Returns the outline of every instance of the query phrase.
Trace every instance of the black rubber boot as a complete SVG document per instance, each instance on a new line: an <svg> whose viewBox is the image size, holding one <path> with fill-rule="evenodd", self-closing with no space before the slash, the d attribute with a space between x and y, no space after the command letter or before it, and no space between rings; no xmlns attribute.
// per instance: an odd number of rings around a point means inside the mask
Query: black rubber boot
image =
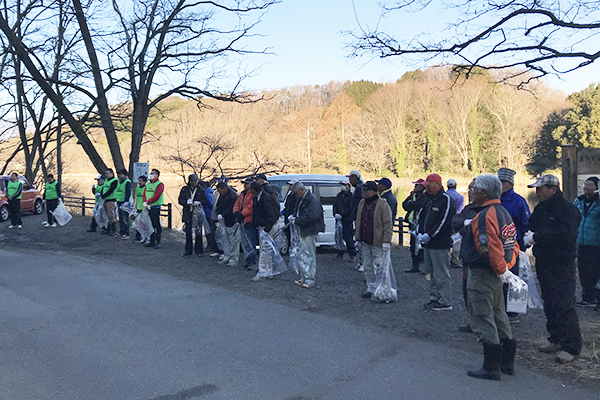
<svg viewBox="0 0 600 400"><path fill-rule="evenodd" d="M501 341L502 348L501 367L501 372L507 375L515 375L514 364L517 344L516 340L512 339L505 339Z"/></svg>
<svg viewBox="0 0 600 400"><path fill-rule="evenodd" d="M416 273L420 272L420 263L419 259L413 259L412 262L412 267L409 269L405 270L405 273Z"/></svg>
<svg viewBox="0 0 600 400"><path fill-rule="evenodd" d="M502 353L502 344L495 344L483 343L484 355L484 359L483 366L476 370L470 370L467 372L469 376L480 379L484 379L500 381L501 379L501 373L500 369Z"/></svg>

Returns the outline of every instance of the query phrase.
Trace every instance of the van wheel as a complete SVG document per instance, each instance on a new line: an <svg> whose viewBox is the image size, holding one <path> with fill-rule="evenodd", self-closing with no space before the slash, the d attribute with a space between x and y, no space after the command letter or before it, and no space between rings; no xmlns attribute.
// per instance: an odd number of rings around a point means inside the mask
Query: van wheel
<svg viewBox="0 0 600 400"><path fill-rule="evenodd" d="M38 199L35 203L33 213L37 215L42 213L43 209L43 204L42 200Z"/></svg>
<svg viewBox="0 0 600 400"><path fill-rule="evenodd" d="M0 207L0 221L6 221L9 217L9 210L7 205L2 205L4 206Z"/></svg>

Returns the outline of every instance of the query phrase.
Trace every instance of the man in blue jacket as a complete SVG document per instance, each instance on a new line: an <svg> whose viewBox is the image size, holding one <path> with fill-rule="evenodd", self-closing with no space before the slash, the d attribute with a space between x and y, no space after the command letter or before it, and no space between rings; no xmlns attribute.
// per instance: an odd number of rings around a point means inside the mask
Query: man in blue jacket
<svg viewBox="0 0 600 400"><path fill-rule="evenodd" d="M581 213L582 219L579 225L577 241L578 245L578 255L577 262L580 280L582 288L582 300L576 303L580 307L595 307L595 311L600 311L600 291L595 287L600 277L600 199L598 193L597 194L599 178L594 176L587 179L584 184L583 190L584 194L578 197L574 203Z"/></svg>

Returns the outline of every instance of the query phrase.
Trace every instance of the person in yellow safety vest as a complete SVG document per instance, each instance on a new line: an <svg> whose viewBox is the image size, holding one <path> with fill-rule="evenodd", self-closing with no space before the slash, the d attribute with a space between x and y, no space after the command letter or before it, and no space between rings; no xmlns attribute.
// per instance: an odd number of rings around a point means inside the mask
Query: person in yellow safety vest
<svg viewBox="0 0 600 400"><path fill-rule="evenodd" d="M160 209L164 202L164 185L159 179L160 172L156 169L152 169L149 177L149 181L146 185L143 195L143 207L148 209L154 231L150 238L150 242L144 245L147 247L152 247L156 249L160 248L161 236L162 229L160 225Z"/></svg>
<svg viewBox="0 0 600 400"><path fill-rule="evenodd" d="M8 201L9 211L11 221L11 225L7 226L10 230L16 226L18 228L22 228L21 209L20 202L21 204L22 190L22 183L18 180L18 176L16 172L13 172L8 183L6 188Z"/></svg>
<svg viewBox="0 0 600 400"><path fill-rule="evenodd" d="M55 177L51 174L47 174L47 181L45 184L45 189L43 197L46 203L47 219L43 224L47 227L57 227L57 223L53 216L52 212L56 209L59 204L59 200L61 197L61 190L60 183L53 178Z"/></svg>
<svg viewBox="0 0 600 400"><path fill-rule="evenodd" d="M118 182L116 192L116 197L119 220L119 234L115 234L115 237L121 237L121 239L126 240L130 238L129 233L130 232L129 225L129 213L121 208L122 205L130 200L132 186L131 182L127 176L127 170L123 168L117 172Z"/></svg>
<svg viewBox="0 0 600 400"><path fill-rule="evenodd" d="M143 206L143 195L147 181L147 177L145 175L141 175L138 179L138 185L135 190L135 199L136 211L138 214L142 212ZM136 231L136 236L133 242L136 243L142 243L143 241L140 233Z"/></svg>
<svg viewBox="0 0 600 400"><path fill-rule="evenodd" d="M101 194L101 198L105 200L104 207L107 214L108 220L108 227L102 230L101 234L116 234L116 191L118 184L118 180L114 175L114 171L110 168L106 170L105 175L106 180Z"/></svg>
<svg viewBox="0 0 600 400"><path fill-rule="evenodd" d="M97 181L97 186L95 183L92 187L92 193L95 197L95 203L97 203L101 195L105 181L105 177L103 175L99 175L96 179ZM89 232L96 232L97 226L98 226L96 221L93 215L92 216L92 220L90 226L90 228L86 231Z"/></svg>

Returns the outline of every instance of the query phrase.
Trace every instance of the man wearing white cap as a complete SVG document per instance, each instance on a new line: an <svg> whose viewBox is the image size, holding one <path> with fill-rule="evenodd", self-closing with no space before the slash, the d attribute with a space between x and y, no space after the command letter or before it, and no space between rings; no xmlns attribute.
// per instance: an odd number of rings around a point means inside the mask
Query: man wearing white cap
<svg viewBox="0 0 600 400"><path fill-rule="evenodd" d="M536 270L541 290L545 315L547 320L546 328L550 336L547 340L551 343L538 348L543 353L557 353L556 360L561 363L568 363L581 352L582 342L578 317L575 307L576 270L575 269L576 243L581 215L576 206L564 197L559 187L559 180L555 175L543 175L528 187L536 189L536 195L539 201L530 217L528 225L529 230L524 237L525 245L533 244L533 253L536 258Z"/></svg>
<svg viewBox="0 0 600 400"><path fill-rule="evenodd" d="M349 175L345 176L349 179L350 184L354 187L354 189L351 206L352 212L352 220L355 221L357 212L359 202L362 200L362 188L364 184L361 178L360 172L356 171L357 170L352 170Z"/></svg>
<svg viewBox="0 0 600 400"><path fill-rule="evenodd" d="M351 185L349 179L342 179L339 183L341 188L340 192L336 196L333 206L333 213L336 221L340 220L342 223L343 238L346 244L346 248L350 262L354 262L357 253L354 242L354 234L352 208L352 200L353 196L350 190ZM343 257L344 251L342 250L338 250L338 257Z"/></svg>

